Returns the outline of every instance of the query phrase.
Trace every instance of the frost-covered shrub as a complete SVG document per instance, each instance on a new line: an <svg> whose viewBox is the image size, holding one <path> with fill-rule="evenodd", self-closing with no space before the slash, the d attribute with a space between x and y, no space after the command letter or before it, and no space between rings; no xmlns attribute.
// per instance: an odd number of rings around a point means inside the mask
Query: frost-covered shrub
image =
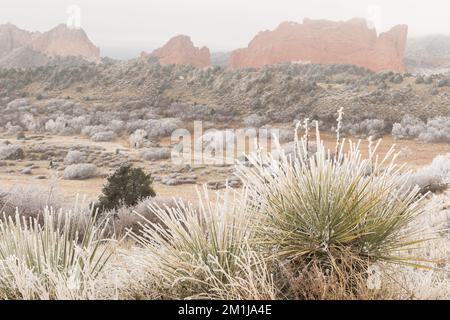
<svg viewBox="0 0 450 320"><path fill-rule="evenodd" d="M114 230L117 235L125 235L130 229L134 232L140 232L148 222L157 223L158 219L154 213L149 208L150 206L155 204L162 208L167 208L169 209L176 208L177 204L175 200L171 198L156 197L154 198L149 197L141 201L136 205L131 207L124 205L108 213L115 217L114 224Z"/></svg>
<svg viewBox="0 0 450 320"><path fill-rule="evenodd" d="M169 159L171 156L171 150L168 148L145 148L140 151L140 154L143 159L148 161L155 160Z"/></svg>
<svg viewBox="0 0 450 320"><path fill-rule="evenodd" d="M386 124L384 120L376 119L366 119L361 122L349 124L344 124L342 131L348 133L352 135L361 136L371 136L377 138L382 136L386 129Z"/></svg>
<svg viewBox="0 0 450 320"><path fill-rule="evenodd" d="M272 128L268 126L264 126L259 129L252 132L253 128L246 129L246 136L254 136L256 133L260 139L264 139L271 140L275 139L278 143L282 144L288 142L292 142L295 137L295 131L294 127L290 128Z"/></svg>
<svg viewBox="0 0 450 320"><path fill-rule="evenodd" d="M55 119L56 120L51 119L46 122L45 126L45 130L53 134L64 135L71 135L79 133L79 128L77 127L73 127L71 121L71 119L67 119L64 117L59 117Z"/></svg>
<svg viewBox="0 0 450 320"><path fill-rule="evenodd" d="M106 126L102 125L95 125L91 126L87 126L83 127L81 133L84 135L91 137L98 133L100 133L109 131L109 130Z"/></svg>
<svg viewBox="0 0 450 320"><path fill-rule="evenodd" d="M142 130L148 125L148 121L146 120L142 120L136 120L127 122L126 127L126 128L129 133L132 133L140 129L142 129Z"/></svg>
<svg viewBox="0 0 450 320"><path fill-rule="evenodd" d="M279 139L280 143L283 143L293 141L295 138L295 130L292 128L288 129L284 128L279 130Z"/></svg>
<svg viewBox="0 0 450 320"><path fill-rule="evenodd" d="M302 140L292 156L275 159L271 154L254 153L248 157L250 165L237 165L237 176L245 183L249 198L248 208L251 213L255 237L253 243L260 245L282 262L283 267L292 268L292 276L281 283L289 287L294 281L298 287L296 296L321 298L331 288L331 294L337 294L336 288L346 295L361 294L360 288L367 289L367 269L376 262L399 262L408 260L405 256L398 257L399 251L409 248L417 232L410 230L411 223L420 215L424 213L423 204L417 197L417 187L409 191L399 187L409 175L402 172L402 167L395 164L395 156L391 150L384 161L379 161L377 155L366 159L361 156L358 144L348 143L348 154L344 151L336 156L330 156L328 147L319 142L315 153L309 156L306 141ZM317 274L313 276L314 270L319 271L324 282L314 294L313 287L317 285Z"/></svg>
<svg viewBox="0 0 450 320"><path fill-rule="evenodd" d="M125 125L124 121L114 119L114 120L111 121L109 125L110 129L117 134L119 134L124 130L125 126Z"/></svg>
<svg viewBox="0 0 450 320"><path fill-rule="evenodd" d="M73 212L46 208L38 218L25 219L18 213L8 219L0 220L0 251L1 255L0 266L0 296L2 300L56 300L73 299L88 300L100 295L97 285L104 277L102 271L114 252L109 241L104 240L104 222L88 211Z"/></svg>
<svg viewBox="0 0 450 320"><path fill-rule="evenodd" d="M69 125L73 130L73 132L77 134L81 133L83 127L90 123L90 118L87 116L80 116L73 118L68 121Z"/></svg>
<svg viewBox="0 0 450 320"><path fill-rule="evenodd" d="M85 154L82 152L74 150L70 150L72 151L69 151L64 160L64 164L67 165L79 164L84 162L85 160Z"/></svg>
<svg viewBox="0 0 450 320"><path fill-rule="evenodd" d="M166 118L164 119L152 120L148 120L148 124L145 128L148 133L149 138L150 137L157 138L170 136L175 130L181 127L182 127L182 123L180 119L174 118Z"/></svg>
<svg viewBox="0 0 450 320"><path fill-rule="evenodd" d="M169 136L171 135L173 131L174 131L182 126L182 121L177 118L164 118L162 119L155 119L141 120L143 119L133 121L127 123L126 128L128 132L135 132L140 129L146 131L148 137L155 138L159 138Z"/></svg>
<svg viewBox="0 0 450 320"><path fill-rule="evenodd" d="M142 129L139 129L134 132L134 133L130 135L129 142L131 147L137 149L139 149L145 146L148 141L147 137L148 135L146 131Z"/></svg>
<svg viewBox="0 0 450 320"><path fill-rule="evenodd" d="M395 123L393 126L392 135L397 139L401 139L414 138L418 137L420 133L424 131L427 125L421 120L415 117L408 115L403 117L400 123Z"/></svg>
<svg viewBox="0 0 450 320"><path fill-rule="evenodd" d="M295 132L294 128L269 128L266 130L260 130L259 133L259 137L265 139L263 138L270 139L275 139L281 144L293 141L295 137Z"/></svg>
<svg viewBox="0 0 450 320"><path fill-rule="evenodd" d="M24 130L23 129L21 126L17 125L13 125L9 122L8 122L5 127L7 131L8 134L15 134L20 132Z"/></svg>
<svg viewBox="0 0 450 320"><path fill-rule="evenodd" d="M410 182L411 186L417 185L421 188L421 192L424 193L429 191L434 192L445 190L449 186L450 182L450 153L445 155L440 155L435 158L429 166L424 167L420 169L411 177Z"/></svg>
<svg viewBox="0 0 450 320"><path fill-rule="evenodd" d="M215 151L233 148L235 144L236 136L233 131L222 131L212 130L207 132L201 137L196 141L196 145L202 146L203 150L207 152Z"/></svg>
<svg viewBox="0 0 450 320"><path fill-rule="evenodd" d="M425 142L450 142L450 117L435 117L427 122L426 130L418 135L418 140Z"/></svg>
<svg viewBox="0 0 450 320"><path fill-rule="evenodd" d="M177 199L172 207L148 202L144 220L132 233L131 237L142 246L133 262L135 267L144 270L143 275L135 279L132 288L138 293L144 291L148 297L161 297L165 299L198 299L267 300L276 299L276 290L273 284L271 273L261 255L249 245L252 236L251 223L245 209L237 204L244 199L234 199L227 193L216 200L210 199L206 191L199 198L199 207Z"/></svg>
<svg viewBox="0 0 450 320"><path fill-rule="evenodd" d="M103 142L114 141L117 137L116 133L112 131L107 131L105 132L100 132L96 133L91 136L91 140L97 142Z"/></svg>
<svg viewBox="0 0 450 320"><path fill-rule="evenodd" d="M91 178L96 176L97 174L97 168L95 165L91 164L74 164L69 166L64 170L63 177L66 180L83 180Z"/></svg>
<svg viewBox="0 0 450 320"><path fill-rule="evenodd" d="M244 119L244 123L247 128L251 127L258 128L263 126L269 122L269 120L266 116L262 116L254 114L253 114L245 118Z"/></svg>
<svg viewBox="0 0 450 320"><path fill-rule="evenodd" d="M0 144L0 160L20 160L24 158L24 152L22 148L20 146L16 145L8 145Z"/></svg>
<svg viewBox="0 0 450 320"><path fill-rule="evenodd" d="M450 117L437 117L430 119L426 123L414 117L407 115L402 120L400 123L395 123L393 126L392 134L395 138L400 139L417 139L424 142L450 142Z"/></svg>
<svg viewBox="0 0 450 320"><path fill-rule="evenodd" d="M36 131L39 127L39 123L32 114L26 114L22 116L21 122L22 124L26 130L31 131Z"/></svg>

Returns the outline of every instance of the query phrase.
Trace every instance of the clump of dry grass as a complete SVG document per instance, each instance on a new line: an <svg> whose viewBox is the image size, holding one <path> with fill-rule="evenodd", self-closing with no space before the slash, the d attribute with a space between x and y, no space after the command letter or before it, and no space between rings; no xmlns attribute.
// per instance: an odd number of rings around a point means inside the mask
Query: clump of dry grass
<svg viewBox="0 0 450 320"><path fill-rule="evenodd" d="M275 299L276 291L266 264L262 257L248 242L252 237L251 221L245 206L246 197L234 198L227 192L222 199L218 197L213 203L205 189L198 208L178 200L176 208L162 207L152 203L149 208L158 219L158 223L147 223L141 233L133 233L132 237L143 247L133 257L135 264L141 266L145 276L137 281L136 285L142 289L142 285L147 285L147 290L141 290L138 294L153 298L180 299L206 298L211 299Z"/></svg>
<svg viewBox="0 0 450 320"><path fill-rule="evenodd" d="M100 294L95 281L99 276L112 253L111 242L103 240L104 227L105 223L98 224L94 216L85 216L84 229L80 230L80 212L57 212L47 209L43 212L43 220L21 217L18 212L14 217L4 216L0 223L0 299L90 299Z"/></svg>

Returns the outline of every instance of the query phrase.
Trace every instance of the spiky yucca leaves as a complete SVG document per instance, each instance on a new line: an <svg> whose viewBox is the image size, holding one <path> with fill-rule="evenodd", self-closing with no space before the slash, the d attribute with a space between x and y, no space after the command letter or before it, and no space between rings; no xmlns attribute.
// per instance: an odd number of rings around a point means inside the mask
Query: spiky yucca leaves
<svg viewBox="0 0 450 320"><path fill-rule="evenodd" d="M218 195L214 203L205 188L203 195L199 194L199 208L178 200L176 207L160 207L156 204L151 204L150 209L160 222L143 224L143 232L131 235L142 247L141 251L133 256L137 264L144 269L145 280L138 280L137 286L147 284L149 288L140 291L148 298L185 299L199 298L216 299L274 299L276 294L271 277L264 260L258 253L249 247L248 239L252 237L251 221L245 203L247 198L245 194L240 198L232 197L228 189L222 198Z"/></svg>
<svg viewBox="0 0 450 320"><path fill-rule="evenodd" d="M63 298L76 299L84 299L89 298L93 283L107 262L112 253L112 246L102 240L106 221L98 225L95 218L91 214L85 215L83 221L80 212L55 212L46 208L40 220L33 218L26 219L18 213L13 217L4 215L0 223L0 298L7 299L59 299Z"/></svg>
<svg viewBox="0 0 450 320"><path fill-rule="evenodd" d="M317 129L317 152L308 155L306 140L297 141L297 147L293 155L276 159L270 155L256 154L249 157L251 167L242 165L238 166L238 171L247 189L252 203L248 208L257 216L256 233L256 243L267 246L271 256L296 267L299 272L304 272L311 266L340 281L347 291L357 290L360 282L357 278L366 271L369 264L378 261L403 262L400 251L414 244L413 235L408 231L408 227L415 217L422 212L422 201L417 199L418 188L412 190L405 186L406 179L401 166L395 164L396 156L392 150L380 162L375 155L375 150L371 150L369 158L363 159L360 152L359 144L348 143L349 150L344 153L344 142L340 142L335 155L331 155L320 140L320 136Z"/></svg>

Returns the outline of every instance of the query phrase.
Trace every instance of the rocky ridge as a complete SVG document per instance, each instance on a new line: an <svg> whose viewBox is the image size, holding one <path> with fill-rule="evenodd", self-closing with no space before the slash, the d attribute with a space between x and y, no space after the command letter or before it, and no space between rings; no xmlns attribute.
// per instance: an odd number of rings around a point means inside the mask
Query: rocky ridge
<svg viewBox="0 0 450 320"><path fill-rule="evenodd" d="M100 63L100 49L93 44L89 39L84 30L70 28L62 24L44 33L38 32L30 32L19 28L11 24L0 25L0 67L15 68L29 68L42 66L50 62L52 58L78 57L90 62Z"/></svg>
<svg viewBox="0 0 450 320"><path fill-rule="evenodd" d="M408 29L406 25L399 25L384 33L377 35L376 30L369 28L367 22L363 19L354 19L344 22L337 22L322 20L315 20L305 19L302 24L293 22L283 22L275 30L261 32L252 40L247 48L236 50L231 55L229 65L231 69L255 67L292 61L321 64L351 64L369 69L373 71L394 71L405 72L404 55Z"/></svg>

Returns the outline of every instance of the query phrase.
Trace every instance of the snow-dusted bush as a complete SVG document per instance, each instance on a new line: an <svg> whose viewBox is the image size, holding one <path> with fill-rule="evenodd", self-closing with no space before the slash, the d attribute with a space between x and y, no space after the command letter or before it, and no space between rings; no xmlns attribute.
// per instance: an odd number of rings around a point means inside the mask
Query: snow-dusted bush
<svg viewBox="0 0 450 320"><path fill-rule="evenodd" d="M114 120L111 121L109 125L110 129L117 134L119 134L124 130L125 126L125 125L124 121L114 119Z"/></svg>
<svg viewBox="0 0 450 320"><path fill-rule="evenodd" d="M411 186L417 185L421 188L421 192L424 193L428 191L434 192L446 189L450 184L450 153L445 155L440 155L435 158L429 166L424 167L420 169L411 177L410 182Z"/></svg>
<svg viewBox="0 0 450 320"><path fill-rule="evenodd" d="M71 124L70 120L65 118L66 117L59 117L55 119L56 120L51 119L46 122L45 126L45 130L53 134L64 135L72 135L77 133L78 128L75 128L71 126Z"/></svg>
<svg viewBox="0 0 450 320"><path fill-rule="evenodd" d="M401 122L393 125L392 135L398 139L417 139L424 142L450 142L450 117L437 117L430 119L426 123L417 118L408 115L403 118Z"/></svg>
<svg viewBox="0 0 450 320"><path fill-rule="evenodd" d="M279 130L279 139L280 143L283 143L293 141L295 138L295 131L293 128L287 129L285 128L283 128Z"/></svg>
<svg viewBox="0 0 450 320"><path fill-rule="evenodd" d="M418 138L420 141L427 142L450 142L450 117L435 117L427 122L426 130L419 135Z"/></svg>
<svg viewBox="0 0 450 320"><path fill-rule="evenodd" d="M85 154L82 152L74 150L70 150L72 151L69 151L64 160L64 164L67 165L79 164L84 162L85 160Z"/></svg>
<svg viewBox="0 0 450 320"><path fill-rule="evenodd" d="M258 128L262 126L263 126L269 122L269 119L265 116L258 115L254 114L251 115L244 118L244 123L247 128L251 127Z"/></svg>
<svg viewBox="0 0 450 320"><path fill-rule="evenodd" d="M402 139L415 138L419 136L421 132L425 131L426 124L421 120L415 117L408 115L403 117L400 123L395 123L393 126L392 135L397 139Z"/></svg>
<svg viewBox="0 0 450 320"><path fill-rule="evenodd" d="M278 141L278 143L282 144L287 142L291 142L294 140L295 136L295 132L294 128L269 128L265 129L266 128L259 130L259 137L263 139L274 139Z"/></svg>
<svg viewBox="0 0 450 320"><path fill-rule="evenodd" d="M127 132L135 132L138 130L144 130L147 132L147 136L153 138L159 138L169 136L171 135L173 131L174 131L182 126L182 121L177 118L166 118L162 119L137 120L127 123Z"/></svg>
<svg viewBox="0 0 450 320"><path fill-rule="evenodd" d="M73 118L68 121L69 125L69 127L71 127L74 133L78 134L81 133L82 128L88 124L90 123L90 117L86 116L80 116Z"/></svg>
<svg viewBox="0 0 450 320"><path fill-rule="evenodd" d="M182 127L182 122L180 119L174 118L166 118L164 119L152 120L148 120L148 124L145 128L148 133L149 138L150 137L157 138L170 136L175 130L181 127Z"/></svg>
<svg viewBox="0 0 450 320"><path fill-rule="evenodd" d="M129 142L131 147L137 149L139 149L145 146L148 141L147 137L148 135L146 131L142 129L139 129L134 132L134 133L130 135Z"/></svg>
<svg viewBox="0 0 450 320"><path fill-rule="evenodd" d="M110 130L105 126L103 125L94 125L92 126L87 126L83 127L81 133L84 135L91 137L98 133L107 132Z"/></svg>
<svg viewBox="0 0 450 320"><path fill-rule="evenodd" d="M156 203L148 203L145 218L139 229L133 231L130 236L140 244L133 264L137 268L145 271L133 280L132 289L138 294L144 292L149 297L161 297L165 299L196 299L271 300L276 298L276 291L272 275L259 252L251 248L249 244L252 236L251 223L245 209L237 203L244 203L242 198L232 198L231 192L220 196L217 201L210 199L206 189L199 199L200 206L197 207L181 200L176 200L173 207L160 206Z"/></svg>
<svg viewBox="0 0 450 320"><path fill-rule="evenodd" d="M204 151L222 150L231 148L235 145L236 136L233 131L222 131L213 130L206 132L201 138L197 139L196 144L202 146Z"/></svg>
<svg viewBox="0 0 450 320"><path fill-rule="evenodd" d="M117 137L116 133L112 131L108 131L104 132L98 132L91 136L91 140L97 142L103 142L114 141Z"/></svg>
<svg viewBox="0 0 450 320"><path fill-rule="evenodd" d="M22 116L21 122L22 124L26 130L31 131L36 131L39 127L39 123L32 114L26 114Z"/></svg>
<svg viewBox="0 0 450 320"><path fill-rule="evenodd" d="M8 145L0 144L0 160L19 160L23 159L24 155L24 151L23 150L20 146L16 145Z"/></svg>
<svg viewBox="0 0 450 320"><path fill-rule="evenodd" d="M366 159L361 156L358 144L348 143L348 152L343 151L335 156L331 156L328 148L319 141L316 153L308 156L307 141L302 139L293 156L276 159L270 154L256 153L247 157L251 166L237 165L237 176L243 181L250 200L247 204L254 222L255 237L251 242L262 246L286 266L291 265L292 276L282 283L288 286L294 283L299 286L298 297L314 297L321 299L328 294L360 295L367 289L367 271L375 261L396 262L406 261L409 257L398 257L399 251L410 247L416 233L410 231L410 226L416 217L424 213L422 202L418 200L418 188L407 190L398 187L403 185L409 174L402 171L402 166L394 164L396 156L391 149L384 160L379 160L375 153ZM318 273L324 281L314 294ZM331 280L329 286L324 284Z"/></svg>
<svg viewBox="0 0 450 320"><path fill-rule="evenodd" d="M97 174L97 168L95 165L91 164L75 164L68 166L64 171L63 178L66 180L83 180L91 178L96 176Z"/></svg>
<svg viewBox="0 0 450 320"><path fill-rule="evenodd" d="M141 120L128 121L126 125L126 128L129 133L132 133L137 131L138 130L142 129L143 130L148 124L148 122L149 121L140 119Z"/></svg>
<svg viewBox="0 0 450 320"><path fill-rule="evenodd" d="M171 150L168 148L144 148L146 149L141 149L140 154L143 159L148 161L155 160L169 159L171 156Z"/></svg>
<svg viewBox="0 0 450 320"><path fill-rule="evenodd" d="M346 132L352 135L361 136L371 136L377 138L382 136L386 129L386 124L384 120L376 119L366 119L359 123L345 124L342 129L343 132Z"/></svg>
<svg viewBox="0 0 450 320"><path fill-rule="evenodd" d="M6 129L8 134L15 134L20 132L24 130L23 129L20 125L12 125L9 121L6 125Z"/></svg>
<svg viewBox="0 0 450 320"><path fill-rule="evenodd" d="M176 207L177 203L173 198L155 197L150 197L140 201L139 203L131 207L124 205L116 209L106 213L115 217L113 232L120 236L125 235L130 229L134 232L140 232L148 222L157 223L158 219L149 208L152 205L157 205L162 208L169 210Z"/></svg>

